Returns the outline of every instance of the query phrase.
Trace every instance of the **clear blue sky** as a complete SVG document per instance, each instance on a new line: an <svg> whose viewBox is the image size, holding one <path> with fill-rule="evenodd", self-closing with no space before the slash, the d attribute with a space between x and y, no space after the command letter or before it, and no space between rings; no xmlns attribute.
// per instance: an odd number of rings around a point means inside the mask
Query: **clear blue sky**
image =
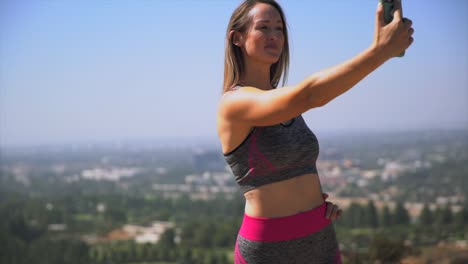
<svg viewBox="0 0 468 264"><path fill-rule="evenodd" d="M7 145L159 139L170 137L216 137L215 114L222 83L225 30L231 13L241 1L158 1L59 1L55 0L33 1L2 0L0 4L0 145ZM330 132L406 130L437 128L468 128L468 1L462 0L433 1L408 0L403 2L405 15L414 21L415 41L404 57L389 61L348 92L322 108L310 110L303 115L310 128L320 136ZM365 49L372 41L377 0L353 0L293 1L280 1L286 14L291 36L291 67L288 85L294 85L317 70L340 63Z"/></svg>

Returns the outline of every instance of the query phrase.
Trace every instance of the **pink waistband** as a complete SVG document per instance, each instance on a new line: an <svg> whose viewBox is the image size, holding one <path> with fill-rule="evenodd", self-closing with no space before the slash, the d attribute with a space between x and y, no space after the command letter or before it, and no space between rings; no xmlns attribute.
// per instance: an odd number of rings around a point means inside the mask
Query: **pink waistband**
<svg viewBox="0 0 468 264"><path fill-rule="evenodd" d="M243 222L239 232L239 235L249 240L255 241L272 242L290 240L307 236L313 233L317 232L331 223L330 219L325 218L326 212L326 203L323 203L322 205L316 208L290 216L274 218L270 218L254 217L244 214Z"/></svg>

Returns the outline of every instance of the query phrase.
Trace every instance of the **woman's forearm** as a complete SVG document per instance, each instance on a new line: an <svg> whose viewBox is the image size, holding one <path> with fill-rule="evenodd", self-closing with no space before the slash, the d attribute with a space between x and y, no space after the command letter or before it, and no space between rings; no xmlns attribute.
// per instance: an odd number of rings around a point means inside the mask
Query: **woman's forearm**
<svg viewBox="0 0 468 264"><path fill-rule="evenodd" d="M350 89L370 73L376 69L388 59L380 53L378 49L371 46L371 47L351 59L340 64L323 70L312 75L299 84L300 88L306 90L306 94L310 98L311 108L325 105L332 100Z"/></svg>

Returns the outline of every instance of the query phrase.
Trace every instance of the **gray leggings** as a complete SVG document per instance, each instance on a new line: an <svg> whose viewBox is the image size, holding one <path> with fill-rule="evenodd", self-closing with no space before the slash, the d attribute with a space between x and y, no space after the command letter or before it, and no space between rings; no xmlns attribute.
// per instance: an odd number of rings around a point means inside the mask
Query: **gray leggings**
<svg viewBox="0 0 468 264"><path fill-rule="evenodd" d="M273 242L253 241L247 239L238 234L237 238L234 259L235 264L277 264L290 263L301 264L324 263L341 263L340 255L336 236L333 225L329 224L317 232L308 235L303 237L290 240Z"/></svg>

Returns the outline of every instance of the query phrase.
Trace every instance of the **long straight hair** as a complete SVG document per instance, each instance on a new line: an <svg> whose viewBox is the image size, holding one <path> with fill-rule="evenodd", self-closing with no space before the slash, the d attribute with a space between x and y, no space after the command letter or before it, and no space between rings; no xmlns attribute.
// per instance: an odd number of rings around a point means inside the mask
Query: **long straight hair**
<svg viewBox="0 0 468 264"><path fill-rule="evenodd" d="M277 62L271 65L270 70L270 82L272 87L276 88L282 76L283 78L283 86L285 84L289 67L289 44L287 26L283 10L277 2L273 0L246 0L236 8L231 17L227 28L226 35L224 69L224 76L223 89L222 94L228 91L234 86L239 84L241 76L244 74L245 68L242 51L238 46L234 45L232 38L234 34L230 34L231 31L245 33L249 27L252 19L249 15L250 10L258 3L265 3L270 5L277 9L281 17L283 26L283 33L285 41L281 56Z"/></svg>

